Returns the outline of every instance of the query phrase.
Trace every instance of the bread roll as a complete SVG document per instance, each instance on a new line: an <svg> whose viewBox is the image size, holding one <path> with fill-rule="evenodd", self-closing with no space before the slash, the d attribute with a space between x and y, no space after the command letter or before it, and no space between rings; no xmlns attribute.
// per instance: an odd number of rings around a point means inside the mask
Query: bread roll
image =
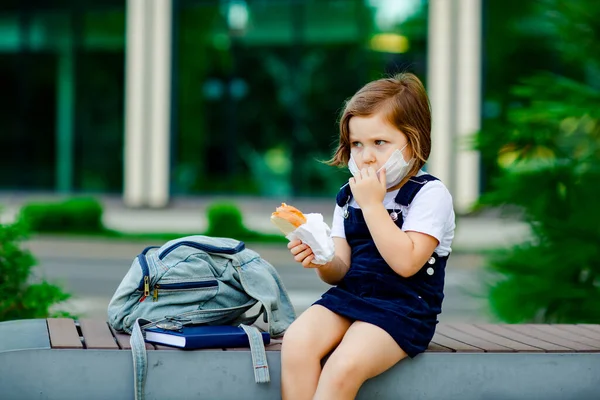
<svg viewBox="0 0 600 400"><path fill-rule="evenodd" d="M306 218L303 213L296 208L292 206L282 203L281 207L277 207L275 212L272 213L271 218L271 222L276 226L286 235L287 235L306 222Z"/></svg>

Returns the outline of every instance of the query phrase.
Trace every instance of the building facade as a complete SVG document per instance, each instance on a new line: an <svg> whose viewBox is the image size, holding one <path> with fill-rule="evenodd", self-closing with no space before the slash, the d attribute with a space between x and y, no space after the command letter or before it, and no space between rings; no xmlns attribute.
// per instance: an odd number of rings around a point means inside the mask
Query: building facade
<svg viewBox="0 0 600 400"><path fill-rule="evenodd" d="M270 196L330 196L347 178L347 174L317 162L330 158L337 135L336 121L344 100L369 80L400 71L413 71L423 79L430 95L433 113L433 150L427 169L445 181L452 191L459 211L466 211L481 192L479 155L464 145L464 141L481 127L482 82L482 0L363 0L91 0L86 2L53 0L42 2L4 2L0 9L0 80L5 91L0 109L1 191L121 194L129 206L164 207L174 195L220 194ZM304 184L296 184L300 175Z"/></svg>

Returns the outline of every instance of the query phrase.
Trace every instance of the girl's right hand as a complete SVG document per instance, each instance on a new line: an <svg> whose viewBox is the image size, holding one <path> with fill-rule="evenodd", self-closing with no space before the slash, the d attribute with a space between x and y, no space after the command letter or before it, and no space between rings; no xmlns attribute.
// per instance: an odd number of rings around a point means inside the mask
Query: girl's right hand
<svg viewBox="0 0 600 400"><path fill-rule="evenodd" d="M302 243L298 238L289 242L287 246L290 250L293 256L294 256L294 260L302 264L306 268L315 268L320 266L311 263L315 257L311 248L306 244Z"/></svg>

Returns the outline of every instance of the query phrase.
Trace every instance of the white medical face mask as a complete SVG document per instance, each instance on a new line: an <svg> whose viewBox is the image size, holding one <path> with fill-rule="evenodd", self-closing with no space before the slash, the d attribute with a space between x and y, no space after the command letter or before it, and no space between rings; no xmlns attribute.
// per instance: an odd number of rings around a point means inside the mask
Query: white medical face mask
<svg viewBox="0 0 600 400"><path fill-rule="evenodd" d="M392 153L386 162L377 172L379 174L384 167L386 171L386 186L388 189L398 184L408 173L414 160L414 158L406 162L403 157L402 152L407 146L406 144L402 149L396 150ZM348 163L348 167L353 176L355 176L360 172L352 155Z"/></svg>

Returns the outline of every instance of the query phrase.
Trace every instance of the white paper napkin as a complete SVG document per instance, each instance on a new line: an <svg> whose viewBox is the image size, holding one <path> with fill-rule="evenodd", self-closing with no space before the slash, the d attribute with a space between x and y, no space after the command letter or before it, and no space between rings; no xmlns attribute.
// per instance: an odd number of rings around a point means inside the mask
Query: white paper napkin
<svg viewBox="0 0 600 400"><path fill-rule="evenodd" d="M286 236L291 241L297 238L310 247L315 255L312 264L323 265L330 261L334 258L335 250L333 239L330 235L330 227L324 222L322 214L316 213L305 214L307 221Z"/></svg>

